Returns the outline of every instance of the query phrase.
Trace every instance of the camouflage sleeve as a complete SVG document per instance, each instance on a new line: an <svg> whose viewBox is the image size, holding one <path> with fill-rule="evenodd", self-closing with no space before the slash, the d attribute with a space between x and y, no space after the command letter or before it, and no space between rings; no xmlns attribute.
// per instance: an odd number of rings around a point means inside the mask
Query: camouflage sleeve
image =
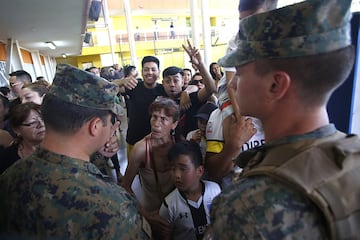
<svg viewBox="0 0 360 240"><path fill-rule="evenodd" d="M211 224L209 233L212 239L290 239L294 238L299 239L326 239L325 220L320 211L311 201L301 194L274 180L265 176L257 176L242 180L229 187L214 200L211 213Z"/></svg>
<svg viewBox="0 0 360 240"><path fill-rule="evenodd" d="M18 237L27 236L19 239L128 239L151 239L151 228L145 218L141 216L137 208L138 204L134 197L121 187L108 181L93 164L81 160L75 161L60 155L59 159L44 160L39 158L29 158L18 162L4 174L0 175L0 188L4 197L0 201L0 240L2 232L16 233Z"/></svg>

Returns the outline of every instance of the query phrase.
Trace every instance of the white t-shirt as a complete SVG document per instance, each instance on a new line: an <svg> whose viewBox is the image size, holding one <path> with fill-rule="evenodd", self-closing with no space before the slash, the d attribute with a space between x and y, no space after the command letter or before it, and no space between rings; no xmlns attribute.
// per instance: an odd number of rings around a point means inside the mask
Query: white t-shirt
<svg viewBox="0 0 360 240"><path fill-rule="evenodd" d="M206 151L212 153L219 153L223 150L224 144L223 130L222 119L222 111L219 109L215 109L211 114L207 124L206 131L206 141L207 139L206 147ZM261 121L255 118L249 117L253 120L254 126L257 130L256 134L253 136L242 146L241 151L242 152L264 144L265 143L265 139ZM223 188L224 188L231 184L232 180L232 174L229 174L223 178L221 184ZM237 166L235 166L233 170L235 172L241 172L242 169Z"/></svg>
<svg viewBox="0 0 360 240"><path fill-rule="evenodd" d="M163 203L161 207L159 212L160 216L169 221L169 223L174 225L174 227L172 239L176 240L177 239L196 240L196 235L193 221L190 209L187 203L188 202L192 207L199 208L203 201L206 215L207 223L208 225L210 222L210 209L212 201L221 191L220 187L217 183L209 181L204 180L202 181L205 185L205 190L204 195L200 197L198 201L196 202L189 200L184 199L178 190L176 189L166 196L165 201L167 206ZM199 230L205 232L206 226Z"/></svg>
<svg viewBox="0 0 360 240"><path fill-rule="evenodd" d="M206 129L207 149L208 152L218 153L222 151L223 145L224 143L222 119L222 114L220 109L215 109L211 114L208 121ZM242 147L241 152L251 149L255 147L263 145L265 143L265 139L261 121L258 118L248 117L252 119L254 126L257 130L256 134L249 139ZM212 146L213 143L218 143L219 145Z"/></svg>

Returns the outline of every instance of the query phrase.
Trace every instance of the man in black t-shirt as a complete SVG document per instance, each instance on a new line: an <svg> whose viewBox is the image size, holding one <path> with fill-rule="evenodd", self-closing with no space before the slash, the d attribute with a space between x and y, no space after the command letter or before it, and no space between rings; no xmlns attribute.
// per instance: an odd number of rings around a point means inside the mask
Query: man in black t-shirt
<svg viewBox="0 0 360 240"><path fill-rule="evenodd" d="M113 81L125 88L122 89L123 94L129 97L127 101L128 115L128 126L126 138L128 158L134 144L145 136L150 133L150 116L148 110L149 106L157 96L166 96L163 86L157 82L160 72L159 59L153 56L145 56L142 61L142 75L143 81L138 81L137 79L130 77Z"/></svg>

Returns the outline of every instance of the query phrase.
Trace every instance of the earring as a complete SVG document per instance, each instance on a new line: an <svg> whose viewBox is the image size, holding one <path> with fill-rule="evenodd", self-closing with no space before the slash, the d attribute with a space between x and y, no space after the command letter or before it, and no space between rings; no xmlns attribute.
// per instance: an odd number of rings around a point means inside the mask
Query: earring
<svg viewBox="0 0 360 240"><path fill-rule="evenodd" d="M173 128L170 132L171 136L175 136L175 130Z"/></svg>

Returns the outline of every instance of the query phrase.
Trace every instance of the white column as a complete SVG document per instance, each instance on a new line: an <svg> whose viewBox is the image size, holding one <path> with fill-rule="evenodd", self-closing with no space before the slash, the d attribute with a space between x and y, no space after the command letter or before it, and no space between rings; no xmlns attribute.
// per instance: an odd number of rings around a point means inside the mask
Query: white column
<svg viewBox="0 0 360 240"><path fill-rule="evenodd" d="M33 65L35 73L35 76L42 76L44 75L42 71L41 64L42 66L39 52L39 50L34 50L36 51L31 51L31 56L33 61Z"/></svg>
<svg viewBox="0 0 360 240"><path fill-rule="evenodd" d="M13 57L13 65L12 65L15 71L17 70L24 69L24 63L20 48L20 46L17 39L16 41L15 39L14 43L13 54L12 59Z"/></svg>
<svg viewBox="0 0 360 240"><path fill-rule="evenodd" d="M6 73L7 77L6 75L7 78L12 71L12 67L11 69L12 63L13 47L13 39L8 39L7 41L6 58Z"/></svg>
<svg viewBox="0 0 360 240"><path fill-rule="evenodd" d="M21 53L20 47L17 40L9 39L8 38L7 51L7 64L6 68L7 74L11 73L11 72L19 70L24 69L23 61Z"/></svg>
<svg viewBox="0 0 360 240"><path fill-rule="evenodd" d="M190 0L191 18L192 37L192 44L197 48L201 47L200 46L199 39L200 33L199 31L198 20L197 16L198 12L197 0Z"/></svg>
<svg viewBox="0 0 360 240"><path fill-rule="evenodd" d="M107 0L102 0L103 11L104 17L104 21L108 31L108 35L109 39L110 48L112 59L113 64L118 63L118 60L115 54L113 43L114 36L113 31L113 29L110 20L108 11Z"/></svg>
<svg viewBox="0 0 360 240"><path fill-rule="evenodd" d="M136 51L136 47L135 43L133 27L132 26L131 9L129 0L123 0L123 2L125 13L127 27L128 39L130 49L131 59L131 63L138 68L137 63Z"/></svg>
<svg viewBox="0 0 360 240"><path fill-rule="evenodd" d="M212 61L211 42L211 30L210 17L209 13L208 0L201 0L201 4L202 22L203 39L204 43L204 62L206 66L209 66Z"/></svg>
<svg viewBox="0 0 360 240"><path fill-rule="evenodd" d="M47 80L50 82L48 83L52 83L54 77L56 72L56 62L55 58L48 56L44 56L45 67Z"/></svg>

